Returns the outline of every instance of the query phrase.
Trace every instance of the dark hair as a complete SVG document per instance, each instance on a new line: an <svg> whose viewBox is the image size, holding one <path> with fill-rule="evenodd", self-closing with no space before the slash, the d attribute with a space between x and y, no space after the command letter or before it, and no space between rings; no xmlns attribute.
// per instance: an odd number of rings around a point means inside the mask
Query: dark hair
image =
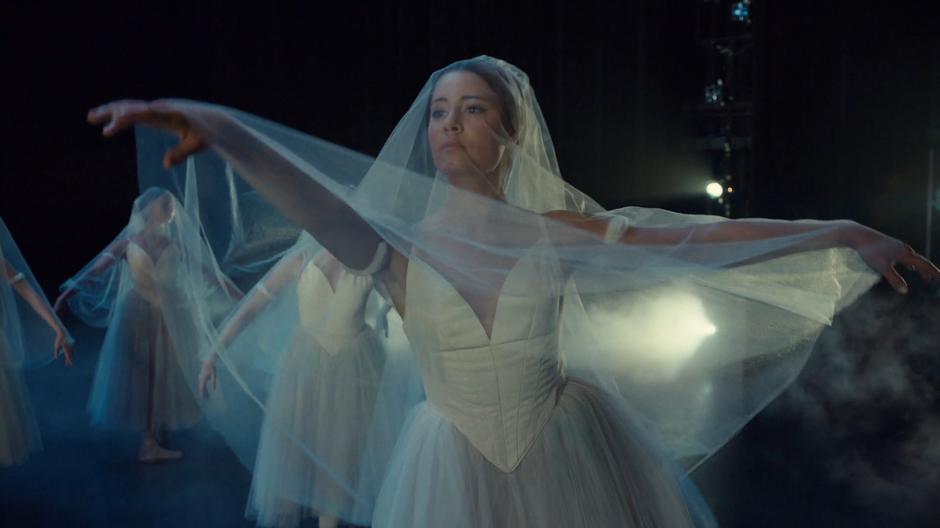
<svg viewBox="0 0 940 528"><path fill-rule="evenodd" d="M519 114L519 109L513 96L511 86L512 81L502 69L491 63L477 58L457 61L438 71L435 76L432 86L436 86L439 79L445 74L458 71L464 71L476 74L485 81L496 94L499 100L503 116L503 125L510 137L515 138L520 129Z"/></svg>

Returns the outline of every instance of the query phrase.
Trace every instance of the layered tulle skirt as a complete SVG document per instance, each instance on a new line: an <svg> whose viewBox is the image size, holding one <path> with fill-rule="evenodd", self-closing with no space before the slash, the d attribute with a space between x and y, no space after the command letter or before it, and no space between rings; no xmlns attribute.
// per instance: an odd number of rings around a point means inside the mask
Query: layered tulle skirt
<svg viewBox="0 0 940 528"><path fill-rule="evenodd" d="M520 527L677 527L714 525L713 517L696 489L669 460L659 454L627 412L598 390L577 381L568 380L551 417L518 467L510 473L503 472L484 458L457 428L429 403L421 403L412 414L399 441L378 499L372 524L376 527L436 527L497 528Z"/></svg>
<svg viewBox="0 0 940 528"><path fill-rule="evenodd" d="M191 427L199 421L201 413L193 391L185 377L178 353L175 349L159 306L150 302L133 289L119 300L103 343L88 405L93 424L115 429L141 431L151 428L169 430ZM194 358L196 351L180 351ZM197 368L190 361L187 368Z"/></svg>
<svg viewBox="0 0 940 528"><path fill-rule="evenodd" d="M376 387L382 375L384 356L375 333L367 326L357 336L338 337L331 343L322 343L325 332L317 332L320 342L305 330L298 330L278 366L267 402L248 505L248 515L264 526L295 526L305 517L327 515L348 520L354 519L353 511L360 507L355 502L359 466L376 397ZM368 523L367 519L356 522Z"/></svg>
<svg viewBox="0 0 940 528"><path fill-rule="evenodd" d="M18 369L9 362L8 344L2 330L0 330L0 467L24 462L30 453L41 449L41 442L38 427L35 421L27 391Z"/></svg>

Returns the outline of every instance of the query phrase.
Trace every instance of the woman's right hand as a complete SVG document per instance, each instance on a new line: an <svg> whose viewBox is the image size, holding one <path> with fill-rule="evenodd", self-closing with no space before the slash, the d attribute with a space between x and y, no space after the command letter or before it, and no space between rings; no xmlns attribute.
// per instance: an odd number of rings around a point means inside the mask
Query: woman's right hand
<svg viewBox="0 0 940 528"><path fill-rule="evenodd" d="M217 388L217 382L216 371L214 365L214 360L210 359L202 363L202 366L198 378L199 394L206 400L209 396L209 386L214 392Z"/></svg>
<svg viewBox="0 0 940 528"><path fill-rule="evenodd" d="M88 112L87 119L90 124L105 124L102 133L105 137L112 137L128 127L139 124L154 127L177 135L181 143L166 152L162 162L167 169L182 162L188 157L204 150L210 145L199 136L189 120L183 113L173 108L170 103L163 101L120 100L108 103L92 109Z"/></svg>
<svg viewBox="0 0 940 528"><path fill-rule="evenodd" d="M75 341L64 327L60 327L55 330L56 336L54 346L54 359L57 359L61 352L64 356L65 363L67 367L71 367L73 365L73 361Z"/></svg>

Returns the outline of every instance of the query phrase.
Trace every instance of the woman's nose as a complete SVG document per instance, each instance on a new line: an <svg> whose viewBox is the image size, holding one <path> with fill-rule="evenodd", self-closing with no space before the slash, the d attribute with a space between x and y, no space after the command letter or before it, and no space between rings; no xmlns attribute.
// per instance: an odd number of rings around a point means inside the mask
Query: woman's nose
<svg viewBox="0 0 940 528"><path fill-rule="evenodd" d="M447 117L444 124L446 130L451 131L458 131L462 129L462 124L460 120L459 112L450 112Z"/></svg>

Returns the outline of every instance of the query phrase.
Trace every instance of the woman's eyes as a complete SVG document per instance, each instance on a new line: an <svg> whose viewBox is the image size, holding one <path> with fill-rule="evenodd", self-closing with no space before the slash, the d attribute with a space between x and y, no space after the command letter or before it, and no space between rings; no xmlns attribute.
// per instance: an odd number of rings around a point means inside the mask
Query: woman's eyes
<svg viewBox="0 0 940 528"><path fill-rule="evenodd" d="M485 112L487 110L483 107L478 105L470 105L465 108L464 112L471 114L480 114ZM436 109L431 111L431 117L434 119L439 119L445 117L447 113L447 111L443 109Z"/></svg>

